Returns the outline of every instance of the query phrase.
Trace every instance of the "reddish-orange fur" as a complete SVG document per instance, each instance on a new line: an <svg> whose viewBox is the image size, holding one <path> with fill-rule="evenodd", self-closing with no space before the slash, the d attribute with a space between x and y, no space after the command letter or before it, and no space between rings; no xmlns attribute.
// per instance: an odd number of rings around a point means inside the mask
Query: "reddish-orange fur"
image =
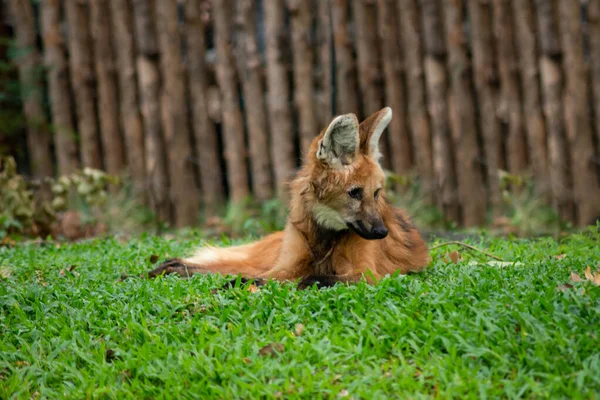
<svg viewBox="0 0 600 400"><path fill-rule="evenodd" d="M383 130L391 117L391 110L383 109L358 125L359 144L356 150L342 157L344 163L335 167L316 157L320 144L326 133L326 129L314 140L305 158L303 166L291 184L290 214L284 231L272 234L257 242L241 246L226 248L204 248L190 258L167 261L149 274L154 276L164 273L177 273L184 276L194 273L215 273L241 275L247 278L261 278L281 280L295 280L301 278L326 277L345 282L357 281L363 277L370 282L397 271L404 273L419 271L426 267L430 260L425 242L403 211L392 207L386 200L382 189L380 196L371 195L384 184L384 174L377 159L378 154L369 144L377 129ZM374 240L364 239L352 230L326 227L316 221L316 211L324 206L350 218L364 221L368 227L370 221L382 221L389 232L384 239ZM365 193L364 199L358 203L349 197L348 190L359 186Z"/></svg>

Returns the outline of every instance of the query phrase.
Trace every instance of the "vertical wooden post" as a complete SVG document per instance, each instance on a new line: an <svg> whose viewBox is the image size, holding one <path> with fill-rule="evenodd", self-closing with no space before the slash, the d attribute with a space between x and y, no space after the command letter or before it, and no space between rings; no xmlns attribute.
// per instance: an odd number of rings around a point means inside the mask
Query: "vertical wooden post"
<svg viewBox="0 0 600 400"><path fill-rule="evenodd" d="M600 0L589 0L588 7L588 30L590 46L590 61L592 85L593 101L594 107L593 107L595 119L595 133L600 146Z"/></svg>
<svg viewBox="0 0 600 400"><path fill-rule="evenodd" d="M535 0L537 14L538 38L540 45L540 65L542 85L542 93L548 132L549 171L554 205L562 219L568 221L574 221L574 207L569 164L570 163L564 124L562 99L563 81L561 67L557 60L561 55L559 37L553 0Z"/></svg>
<svg viewBox="0 0 600 400"><path fill-rule="evenodd" d="M159 54L156 35L154 17L154 0L133 0L134 21L136 38L137 56L136 64L142 114L145 136L144 135L146 177L148 181L148 195L149 203L159 219L166 221L170 220L169 184L165 153L165 147L162 134L160 96L160 71L158 65Z"/></svg>
<svg viewBox="0 0 600 400"><path fill-rule="evenodd" d="M225 149L225 157L227 164L227 178L229 186L230 199L235 203L241 202L249 195L248 178L246 163L246 149L244 141L244 126L243 117L239 106L238 87L238 82L235 69L235 61L233 56L232 39L232 9L230 0L219 0L214 2L215 35L217 54L217 78L222 98L223 138Z"/></svg>
<svg viewBox="0 0 600 400"><path fill-rule="evenodd" d="M477 132L474 100L472 95L473 91L473 83L471 77L471 65L467 50L467 41L463 27L463 18L464 2L460 0L445 1L445 17L446 35L449 55L448 66L450 73L451 86L449 103L453 142L456 160L456 170L460 203L462 207L462 224L467 227L481 225L485 222L487 207L487 202L481 165L479 161L480 155L477 139Z"/></svg>
<svg viewBox="0 0 600 400"><path fill-rule="evenodd" d="M287 74L286 56L284 55L287 44L286 36L284 0L270 0L263 3L265 15L266 38L268 103L271 140L271 152L274 166L277 192L280 196L284 194L287 182L294 174L296 167L296 158L294 152L294 138L291 111L289 101L289 80Z"/></svg>
<svg viewBox="0 0 600 400"><path fill-rule="evenodd" d="M392 168L395 173L406 175L412 167L412 147L406 119L403 77L403 66L402 53L399 41L398 22L396 4L396 0L378 0L378 18L379 37L382 47L381 53L382 57L383 71L385 78L385 89L386 105L391 107L393 111L393 117L390 123L387 136L390 149L390 160Z"/></svg>
<svg viewBox="0 0 600 400"><path fill-rule="evenodd" d="M191 161L192 155L188 122L185 73L181 56L181 35L179 30L177 2L160 0L156 2L156 7L158 42L161 55L160 59L163 75L163 94L166 118L165 123L165 140L169 165L170 187L171 198L174 206L174 221L176 226L181 227L193 224L198 219L199 205L199 193L196 187L194 175L194 165Z"/></svg>
<svg viewBox="0 0 600 400"><path fill-rule="evenodd" d="M425 100L426 96L423 65L423 40L421 40L421 29L420 18L415 0L398 0L399 23L401 30L402 44L406 67L407 106L408 116L414 149L414 156L422 187L422 193L425 200L431 204L435 203L434 176L432 150L431 128Z"/></svg>
<svg viewBox="0 0 600 400"><path fill-rule="evenodd" d="M251 0L237 0L236 20L239 30L237 35L236 48L236 60L243 91L244 105L246 116L250 157L250 165L252 177L252 190L256 199L262 201L273 197L271 167L271 163L269 155L268 128L265 99L265 93L263 77L263 64L258 46L256 12L256 2Z"/></svg>
<svg viewBox="0 0 600 400"><path fill-rule="evenodd" d="M498 114L503 123L507 125L506 130L508 135L506 139L507 160L508 170L515 174L522 174L527 166L527 151L523 121L517 59L517 52L515 46L515 27L513 21L510 0L494 0L493 7L493 27L496 45L499 75L501 86L498 108Z"/></svg>
<svg viewBox="0 0 600 400"><path fill-rule="evenodd" d="M143 125L139 107L138 96L137 77L135 65L135 45L131 4L129 0L110 0L110 12L112 23L114 48L116 55L119 91L121 126L125 141L127 165L136 193L141 199L145 200L146 180Z"/></svg>
<svg viewBox="0 0 600 400"><path fill-rule="evenodd" d="M448 111L448 79L444 61L447 55L443 35L443 25L437 0L420 0L423 25L425 52L425 72L429 105L429 111L432 119L433 145L433 164L436 177L436 189L438 193L438 205L448 219L458 222L460 221L460 213L453 156L453 151Z"/></svg>
<svg viewBox="0 0 600 400"><path fill-rule="evenodd" d="M318 61L317 65L318 79L317 78L319 88L317 114L319 131L331 121L333 116L333 107L332 103L333 99L332 92L335 91L332 73L332 62L333 64L332 53L333 49L331 15L331 0L314 0L317 4L317 35ZM316 131L315 135L319 134Z"/></svg>
<svg viewBox="0 0 600 400"><path fill-rule="evenodd" d="M367 117L379 110L382 106L382 88L380 76L380 57L379 42L377 36L377 10L375 1L363 0L352 0L352 7L356 37L355 35L358 65L358 80L363 102L363 117Z"/></svg>
<svg viewBox="0 0 600 400"><path fill-rule="evenodd" d="M379 41L377 35L378 12L376 5L376 1L370 0L352 0L352 14L354 21L355 41L358 65L358 80L360 92L360 97L362 100L362 113L364 119L382 108L383 92L384 94L381 70L381 59ZM380 150L383 155L382 162L384 168L388 169L392 169L392 159L396 156L390 153L390 135L383 135L380 141Z"/></svg>
<svg viewBox="0 0 600 400"><path fill-rule="evenodd" d="M42 102L42 84L41 75L38 71L42 63L41 57L37 48L35 19L33 7L29 1L11 0L10 4L15 23L15 32L17 44L20 54L16 61L18 67L22 104L27 126L27 142L30 155L30 163L33 174L38 177L53 176L53 167L50 151L50 145L51 139L47 121Z"/></svg>
<svg viewBox="0 0 600 400"><path fill-rule="evenodd" d="M548 157L546 127L541 103L540 72L538 62L538 46L536 38L536 25L531 0L512 0L513 8L513 17L515 24L520 76L523 96L523 109L527 132L529 159L535 179L536 187L543 199L549 202L550 182L548 167Z"/></svg>
<svg viewBox="0 0 600 400"><path fill-rule="evenodd" d="M502 166L502 151L500 126L497 116L498 76L495 64L491 8L491 4L480 0L468 0L468 11L471 25L474 67L474 78L480 109L481 132L483 137L490 201L493 216L501 215L502 203L499 180L499 171Z"/></svg>
<svg viewBox="0 0 600 400"><path fill-rule="evenodd" d="M290 13L291 25L291 38L293 54L294 98L298 113L298 119L300 135L300 144L301 154L307 152L313 139L320 131L318 127L315 109L315 95L313 77L313 55L312 44L310 40L311 34L311 5L310 1L302 0L287 0L288 8Z"/></svg>
<svg viewBox="0 0 600 400"><path fill-rule="evenodd" d="M115 56L113 52L111 36L110 15L108 0L90 0L90 17L96 75L97 79L98 111L101 130L100 135L102 142L105 169L108 173L117 175L123 172L125 165L125 159L121 131L119 123L120 119L117 80L115 65Z"/></svg>
<svg viewBox="0 0 600 400"><path fill-rule="evenodd" d="M80 136L80 149L83 167L102 168L102 156L98 133L98 120L96 112L95 97L96 99L94 68L91 37L89 29L88 3L77 0L65 0L66 16L68 27L68 44L71 79L75 100L78 132Z"/></svg>
<svg viewBox="0 0 600 400"><path fill-rule="evenodd" d="M78 150L75 138L75 133L71 111L73 106L69 84L65 44L61 31L61 0L48 0L41 3L41 19L42 37L44 48L44 61L47 71L50 105L54 130L54 142L57 165L58 175L66 175L75 172L79 167Z"/></svg>
<svg viewBox="0 0 600 400"><path fill-rule="evenodd" d="M341 114L351 113L360 114L360 109L358 99L358 85L356 75L356 64L353 55L352 42L349 30L349 8L347 0L332 0L332 17L334 36L335 63L337 96L336 113Z"/></svg>
<svg viewBox="0 0 600 400"><path fill-rule="evenodd" d="M185 17L186 49L189 62L188 73L188 79L190 90L193 129L197 154L200 163L199 168L202 197L206 216L216 213L222 206L225 198L222 181L222 171L219 156L219 150L217 133L214 125L208 114L208 90L207 79L208 69L205 62L206 47L205 42L205 28L201 13L201 0L186 0L185 5Z"/></svg>
<svg viewBox="0 0 600 400"><path fill-rule="evenodd" d="M577 226L583 226L595 223L596 218L600 215L600 189L594 157L595 153L591 120L589 109L590 102L589 91L588 72L584 56L581 8L580 2L569 2L559 1L559 26L563 51L563 67L565 71L566 85L564 95L564 106L566 122L566 131L571 157L571 164L575 202L577 206Z"/></svg>

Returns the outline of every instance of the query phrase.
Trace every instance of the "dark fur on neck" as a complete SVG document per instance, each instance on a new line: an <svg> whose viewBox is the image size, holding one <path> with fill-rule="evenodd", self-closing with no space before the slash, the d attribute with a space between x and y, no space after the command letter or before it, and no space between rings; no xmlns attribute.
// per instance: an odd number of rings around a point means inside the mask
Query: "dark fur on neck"
<svg viewBox="0 0 600 400"><path fill-rule="evenodd" d="M338 231L327 228L320 225L312 218L307 218L300 222L291 222L304 237L307 243L307 246L311 254L310 264L313 275L330 275L335 274L331 261L331 257L336 247L354 233L349 230L344 230Z"/></svg>

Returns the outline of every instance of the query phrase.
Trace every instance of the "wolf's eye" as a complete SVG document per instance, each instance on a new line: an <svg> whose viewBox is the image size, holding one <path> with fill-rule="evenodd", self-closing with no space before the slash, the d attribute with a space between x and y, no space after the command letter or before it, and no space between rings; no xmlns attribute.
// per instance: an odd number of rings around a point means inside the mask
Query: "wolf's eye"
<svg viewBox="0 0 600 400"><path fill-rule="evenodd" d="M362 188L354 188L348 192L349 196L357 200L362 200L363 192Z"/></svg>
<svg viewBox="0 0 600 400"><path fill-rule="evenodd" d="M380 194L381 189L380 188L376 190L374 194L374 198L377 199L378 199L378 198Z"/></svg>

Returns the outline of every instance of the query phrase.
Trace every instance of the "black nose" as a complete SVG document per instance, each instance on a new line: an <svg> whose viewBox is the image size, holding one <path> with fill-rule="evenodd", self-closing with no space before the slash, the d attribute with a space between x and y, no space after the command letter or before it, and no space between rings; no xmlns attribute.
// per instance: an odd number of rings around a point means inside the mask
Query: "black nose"
<svg viewBox="0 0 600 400"><path fill-rule="evenodd" d="M383 225L379 226L375 226L372 231L373 236L377 239L381 239L385 238L388 234L388 229Z"/></svg>

